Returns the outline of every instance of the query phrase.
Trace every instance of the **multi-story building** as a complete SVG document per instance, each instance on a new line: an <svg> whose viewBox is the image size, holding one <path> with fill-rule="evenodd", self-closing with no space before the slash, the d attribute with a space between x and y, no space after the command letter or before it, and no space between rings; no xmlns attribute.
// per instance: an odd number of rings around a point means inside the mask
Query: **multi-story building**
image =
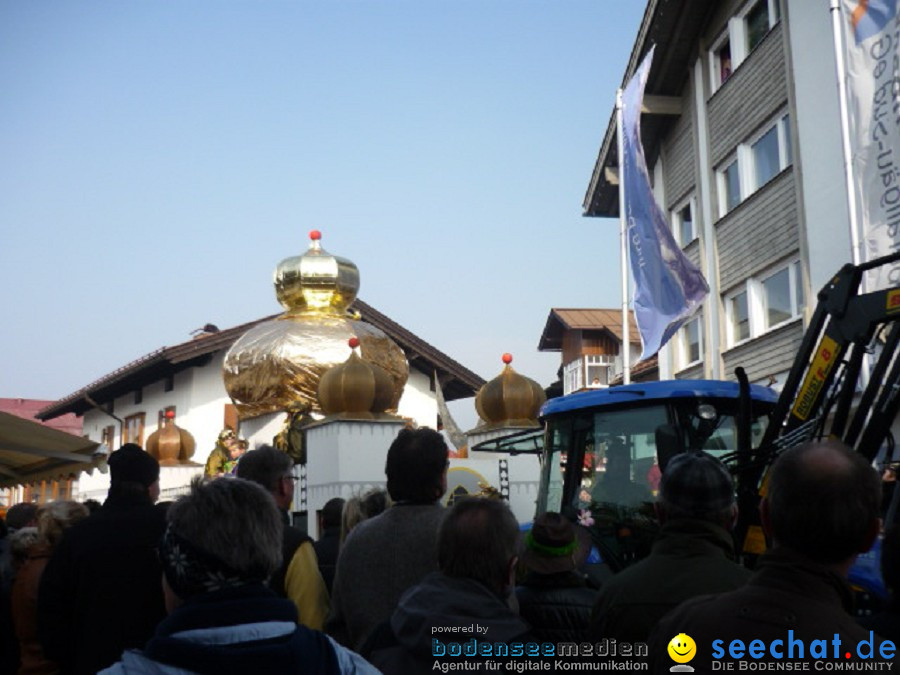
<svg viewBox="0 0 900 675"><path fill-rule="evenodd" d="M660 378L733 378L734 367L743 366L754 383L781 383L792 362L816 291L852 256L846 187L844 181L834 49L828 3L776 0L649 0L623 79L623 88L653 45L657 48L645 92L641 134L655 196L668 215L676 240L709 281L710 293L702 308L659 353ZM586 216L613 217L619 216L616 128L613 110L584 202Z"/></svg>
<svg viewBox="0 0 900 675"><path fill-rule="evenodd" d="M561 353L560 377L562 388L561 394L567 394L586 389L604 388L621 382L623 369L623 345L622 313L620 309L574 309L552 308L539 342L538 350L546 352L556 351ZM642 349L633 313L629 312L629 360L632 370L631 374L634 381L657 379L657 358L650 358L639 364L635 363Z"/></svg>

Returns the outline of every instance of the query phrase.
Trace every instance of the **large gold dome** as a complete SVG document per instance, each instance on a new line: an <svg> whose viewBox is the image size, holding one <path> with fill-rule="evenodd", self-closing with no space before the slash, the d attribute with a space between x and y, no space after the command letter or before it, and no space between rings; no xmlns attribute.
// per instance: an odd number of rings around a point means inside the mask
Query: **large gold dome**
<svg viewBox="0 0 900 675"><path fill-rule="evenodd" d="M505 366L501 374L483 385L476 396L475 402L476 410L487 427L530 427L539 425L537 418L540 408L546 400L546 396L542 388L535 381L516 372L511 366L512 358L511 354L504 354L502 358Z"/></svg>
<svg viewBox="0 0 900 675"><path fill-rule="evenodd" d="M223 373L225 388L235 403L242 419L267 413L305 408L320 412L317 393L320 378L327 369L345 361L352 352L347 341L355 335L359 340L360 358L385 370L395 386L389 410L395 410L408 376L408 365L403 351L379 329L352 316L347 310L359 290L359 276L356 266L348 260L331 255L321 248L319 231L312 231L309 250L303 255L286 259L276 268L274 279L277 297L287 311L279 317L250 328L231 348L224 358Z"/></svg>

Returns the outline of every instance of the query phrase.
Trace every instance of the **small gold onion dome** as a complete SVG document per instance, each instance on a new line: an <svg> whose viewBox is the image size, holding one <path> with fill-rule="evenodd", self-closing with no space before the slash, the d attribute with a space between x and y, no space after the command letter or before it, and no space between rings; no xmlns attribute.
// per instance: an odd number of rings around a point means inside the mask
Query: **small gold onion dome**
<svg viewBox="0 0 900 675"><path fill-rule="evenodd" d="M368 418L386 411L391 404L393 397L393 382L387 372L379 366L368 363L359 357L356 351L360 344L359 339L354 336L348 342L351 352L350 357L343 363L333 366L322 375L318 389L318 398L322 411L328 415L336 415Z"/></svg>
<svg viewBox="0 0 900 675"><path fill-rule="evenodd" d="M317 394L320 376L331 367L344 362L348 355L347 341L353 335L359 339L360 360L379 366L391 377L393 388L388 410L396 409L408 376L408 366L404 352L379 329L352 316L347 310L359 290L359 272L352 262L330 254L320 246L321 233L315 230L310 233L310 249L303 255L286 259L279 264L274 275L276 297L287 311L274 319L255 325L237 340L226 354L223 365L223 377L226 390L236 405L240 417L244 419L272 412L304 410L320 411Z"/></svg>
<svg viewBox="0 0 900 675"><path fill-rule="evenodd" d="M501 374L483 385L476 396L475 405L479 415L488 427L530 427L539 425L537 419L540 407L546 400L546 396L542 388L533 380L517 373L511 366L512 356L506 352L501 358L505 366Z"/></svg>
<svg viewBox="0 0 900 675"><path fill-rule="evenodd" d="M319 230L312 230L309 235L311 240L309 249L304 255L287 258L279 263L274 274L274 284L278 301L290 313L332 311L338 314L343 314L356 298L360 285L358 268L352 261L330 254L320 246L321 234Z"/></svg>
<svg viewBox="0 0 900 675"><path fill-rule="evenodd" d="M192 434L183 428L176 426L174 422L175 414L174 410L166 410L164 417L164 424L147 438L146 445L147 452L159 462L161 466L170 466L182 464L191 464L190 459L193 456L196 444Z"/></svg>

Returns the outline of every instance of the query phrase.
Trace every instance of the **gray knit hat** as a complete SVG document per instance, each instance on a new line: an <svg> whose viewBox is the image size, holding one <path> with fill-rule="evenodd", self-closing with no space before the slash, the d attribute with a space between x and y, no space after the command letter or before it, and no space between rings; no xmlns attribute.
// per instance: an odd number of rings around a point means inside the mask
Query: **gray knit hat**
<svg viewBox="0 0 900 675"><path fill-rule="evenodd" d="M687 513L701 517L712 512L723 510L735 503L734 485L730 473L720 461L708 453L700 451L679 453L670 460L660 480L660 497L663 502Z"/></svg>

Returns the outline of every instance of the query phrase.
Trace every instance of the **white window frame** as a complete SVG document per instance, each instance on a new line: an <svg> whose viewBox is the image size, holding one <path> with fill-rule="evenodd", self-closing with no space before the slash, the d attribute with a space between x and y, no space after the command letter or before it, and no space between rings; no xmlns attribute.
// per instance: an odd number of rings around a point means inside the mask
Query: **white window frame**
<svg viewBox="0 0 900 675"><path fill-rule="evenodd" d="M748 196L761 188L774 177L767 179L766 183L760 183L756 173L756 166L753 154L752 146L774 128L776 130L778 154L778 169L776 175L788 167L792 162L792 153L790 152L789 133L790 116L786 110L782 110L766 122L755 135L749 138L745 145L748 153L749 169L748 176L752 176L752 182L748 181Z"/></svg>
<svg viewBox="0 0 900 675"><path fill-rule="evenodd" d="M754 313L751 306L752 302L751 294L747 287L745 283L729 294L724 298L727 331L726 344L729 346L735 346L748 341L753 338L753 323ZM748 321L748 337L737 339L735 331L734 301L742 292L746 294Z"/></svg>
<svg viewBox="0 0 900 675"><path fill-rule="evenodd" d="M719 218L724 217L730 210L727 205L727 184L725 172L732 162L737 161L739 191L740 199L733 209L774 178L769 178L764 184L759 184L753 152L753 145L774 128L776 129L778 150L778 170L776 176L792 164L792 153L790 145L790 114L786 109L782 109L759 128L754 134L738 145L734 152L725 159L716 170Z"/></svg>
<svg viewBox="0 0 900 675"><path fill-rule="evenodd" d="M708 57L710 80L710 92L716 92L726 80L721 79L721 63L717 54L727 41L731 50L731 67L729 77L733 74L735 66L733 48L733 41L731 38L731 25L733 20L729 20L728 24L725 29L716 39L713 43L708 52Z"/></svg>
<svg viewBox="0 0 900 675"><path fill-rule="evenodd" d="M726 343L728 349L751 341L796 320L802 316L805 304L800 263L796 257L786 262L782 262L747 280L723 296L726 320ZM768 318L764 282L787 268L789 275L789 287L790 317L776 324L767 325ZM741 293L746 291L750 334L747 338L736 341L734 331L733 300Z"/></svg>
<svg viewBox="0 0 900 675"><path fill-rule="evenodd" d="M585 387L589 389L607 388L614 376L613 370L615 365L615 355L603 354L596 355L584 355ZM606 367L606 382L601 382L595 385L588 376L591 367Z"/></svg>
<svg viewBox="0 0 900 675"><path fill-rule="evenodd" d="M696 200L693 194L679 203L671 210L671 223L673 235L678 245L682 248L687 246L698 238L697 215ZM685 207L689 207L691 212L691 228L686 243L683 234L683 224L681 212Z"/></svg>
<svg viewBox="0 0 900 675"><path fill-rule="evenodd" d="M703 362L704 356L704 331L703 316L702 312L699 312L686 322L678 329L677 336L677 346L676 363L678 366L677 371L682 371ZM690 360L689 350L690 346L688 335L689 326L697 322L698 342L698 358L695 360Z"/></svg>
<svg viewBox="0 0 900 675"><path fill-rule="evenodd" d="M768 9L768 25L770 32L781 19L779 0L749 0L734 16L730 18L725 28L712 44L708 52L708 61L710 76L710 91L715 92L724 82L720 77L721 69L717 53L727 40L730 46L731 66L731 75L749 55L748 34L746 21L749 13L759 2L766 2Z"/></svg>
<svg viewBox="0 0 900 675"><path fill-rule="evenodd" d="M581 390L584 385L584 376L583 359L579 358L571 361L563 365L563 375L564 395Z"/></svg>

